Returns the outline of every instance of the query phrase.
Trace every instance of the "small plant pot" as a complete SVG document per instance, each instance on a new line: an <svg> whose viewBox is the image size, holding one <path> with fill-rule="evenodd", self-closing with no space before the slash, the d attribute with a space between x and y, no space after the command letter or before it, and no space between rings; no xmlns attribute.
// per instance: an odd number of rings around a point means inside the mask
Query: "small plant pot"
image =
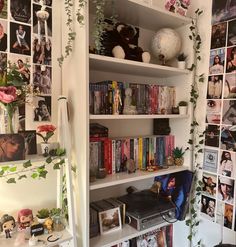
<svg viewBox="0 0 236 247"><path fill-rule="evenodd" d="M37 219L38 223L43 224L45 224L43 223L47 220L45 219L48 219L48 217L46 218L41 218L37 217Z"/></svg>
<svg viewBox="0 0 236 247"><path fill-rule="evenodd" d="M181 69L186 69L186 61L178 61L178 68Z"/></svg>
<svg viewBox="0 0 236 247"><path fill-rule="evenodd" d="M182 166L184 163L184 158L182 157L180 158L175 158L174 160L174 164L177 166Z"/></svg>
<svg viewBox="0 0 236 247"><path fill-rule="evenodd" d="M53 218L53 230L58 232L61 231L65 229L65 218L61 215L57 215L59 216L55 216L51 217Z"/></svg>
<svg viewBox="0 0 236 247"><path fill-rule="evenodd" d="M53 148L53 145L50 143L41 143L41 151L43 156L47 157L49 154L50 150L54 149Z"/></svg>
<svg viewBox="0 0 236 247"><path fill-rule="evenodd" d="M186 106L179 106L179 114L182 115L186 115L187 113L187 111L188 107Z"/></svg>
<svg viewBox="0 0 236 247"><path fill-rule="evenodd" d="M173 166L174 164L174 158L172 156L168 156L166 159L166 165L169 166Z"/></svg>

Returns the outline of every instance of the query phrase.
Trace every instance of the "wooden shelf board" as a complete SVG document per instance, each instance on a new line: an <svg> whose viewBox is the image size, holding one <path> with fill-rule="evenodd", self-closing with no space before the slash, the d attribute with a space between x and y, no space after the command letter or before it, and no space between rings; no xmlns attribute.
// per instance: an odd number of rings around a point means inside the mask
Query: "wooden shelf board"
<svg viewBox="0 0 236 247"><path fill-rule="evenodd" d="M48 243L47 238L50 234L46 234L39 236L38 237L39 240L43 240L39 242L38 241L37 247L52 247L59 244L72 240L72 236L67 229L64 230L60 232L53 232L53 234L60 236L61 236L59 240L55 242L49 242ZM15 240L17 233L13 233L11 239L7 239L5 238L5 234L1 234L0 237L0 247L14 247L15 245ZM27 240L24 244L19 247L28 247L29 245Z"/></svg>
<svg viewBox="0 0 236 247"><path fill-rule="evenodd" d="M90 118L92 120L97 120L101 119L110 120L126 120L148 119L161 119L165 118L174 119L182 119L187 118L190 116L188 115L170 114L168 115L92 115L91 113Z"/></svg>
<svg viewBox="0 0 236 247"><path fill-rule="evenodd" d="M161 28L169 27L175 29L179 27L184 26L191 23L191 18L185 17L178 14L173 13L164 9L164 8L154 6L150 6L138 3L134 0L118 0L119 3L115 5L115 14L117 14L119 18L119 21L130 24L150 30L157 31ZM111 5L108 5L105 11L105 16L109 18L113 15ZM94 14L94 6L91 2L93 2L90 0L90 5L91 5L90 12Z"/></svg>
<svg viewBox="0 0 236 247"><path fill-rule="evenodd" d="M169 223L165 222L163 223L162 223L144 230L140 231L138 231L134 228L127 224L123 226L123 229L114 232L106 235L100 235L91 239L90 240L90 247L109 247L120 243L129 239L131 239L146 233L150 231L152 231L164 226L169 225Z"/></svg>
<svg viewBox="0 0 236 247"><path fill-rule="evenodd" d="M46 159L47 158L42 155L37 154L35 155L27 155L25 158L25 160L8 161L4 162L0 162L0 166L7 165L11 165L22 164L27 161L30 160L31 160L32 163L37 162L45 162Z"/></svg>
<svg viewBox="0 0 236 247"><path fill-rule="evenodd" d="M89 54L90 62L90 70L106 71L118 73L136 75L154 77L158 77L160 78L176 76L181 75L187 74L190 72L186 69L181 69L173 67L165 66L154 64L145 63L134 61L129 60L121 59L105 56L94 54Z"/></svg>
<svg viewBox="0 0 236 247"><path fill-rule="evenodd" d="M139 181L145 179L152 178L156 176L168 174L175 172L178 172L183 171L188 169L187 167L183 166L177 167L179 166L175 166L164 169L161 169L157 171L153 172L143 171L137 171L134 173L129 174L124 172L118 173L111 175L107 175L106 178L102 179L98 179L94 182L90 184L90 190L94 190L108 187L135 181Z"/></svg>

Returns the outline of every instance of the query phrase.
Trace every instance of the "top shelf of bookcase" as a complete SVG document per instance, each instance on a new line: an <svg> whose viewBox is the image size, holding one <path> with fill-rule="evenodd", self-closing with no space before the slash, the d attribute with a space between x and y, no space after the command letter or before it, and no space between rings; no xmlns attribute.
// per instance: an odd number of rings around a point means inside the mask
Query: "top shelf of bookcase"
<svg viewBox="0 0 236 247"><path fill-rule="evenodd" d="M151 64L134 61L129 60L121 59L105 56L93 54L89 54L90 62L90 69L92 70L103 71L107 71L117 73L145 76L154 77L164 78L169 77L187 74L190 72L186 69L181 69L173 67L159 65L155 64Z"/></svg>
<svg viewBox="0 0 236 247"><path fill-rule="evenodd" d="M168 11L163 8L137 3L137 0L116 0L120 3L115 4L115 14L117 14L119 21L150 30L157 31L161 28L165 28L167 27L175 29L177 28L191 23L191 18L185 17ZM114 14L112 10L111 6L106 6L107 8L105 12L105 16L109 18ZM91 11L93 14L94 10L93 5L90 0L91 6Z"/></svg>

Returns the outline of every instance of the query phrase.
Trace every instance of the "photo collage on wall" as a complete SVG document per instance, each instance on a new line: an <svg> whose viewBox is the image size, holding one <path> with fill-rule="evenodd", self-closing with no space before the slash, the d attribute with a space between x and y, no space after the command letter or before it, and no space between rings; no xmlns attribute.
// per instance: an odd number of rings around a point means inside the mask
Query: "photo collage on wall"
<svg viewBox="0 0 236 247"><path fill-rule="evenodd" d="M39 94L33 98L33 102L34 112L32 116L28 116L27 120L36 122L47 121L45 122L51 121L52 81L52 8L52 0L43 0L43 4L45 5L45 9L48 13L46 19L39 15L39 12L42 8L40 0L0 0L0 77L4 75L4 71L12 64L17 66L17 70L27 84L32 84L33 88L39 92ZM20 122L20 131L25 130L25 106L19 108Z"/></svg>
<svg viewBox="0 0 236 247"><path fill-rule="evenodd" d="M203 217L220 224L232 230L236 231L236 190L235 186L236 174L236 1L231 1L227 0L223 1L213 0L212 11L211 49L210 51L209 72L206 99L207 108L206 113L206 129L202 180L203 184L203 192L201 198L201 214Z"/></svg>

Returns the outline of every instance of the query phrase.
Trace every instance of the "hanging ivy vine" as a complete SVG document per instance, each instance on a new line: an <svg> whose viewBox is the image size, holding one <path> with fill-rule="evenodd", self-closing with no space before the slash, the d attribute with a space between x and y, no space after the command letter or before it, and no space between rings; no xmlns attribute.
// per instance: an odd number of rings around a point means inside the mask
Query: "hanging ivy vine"
<svg viewBox="0 0 236 247"><path fill-rule="evenodd" d="M190 99L191 104L192 102L192 110L193 116L191 124L190 133L191 138L189 139L188 144L192 147L188 148L192 151L193 156L192 159L194 174L194 185L192 189L192 194L190 202L190 218L186 220L186 225L190 227L190 232L188 238L190 242L190 246L201 246L201 240L198 240L196 244L194 244L194 238L196 235L200 221L198 217L199 208L200 202L200 198L202 190L202 181L198 179L199 170L201 169L201 165L199 161L200 154L204 153L203 152L204 136L204 132L201 131L199 124L197 120L197 114L196 112L198 103L199 95L199 85L205 82L205 74L199 74L198 68L202 58L201 55L201 49L202 41L201 37L199 33L198 26L199 17L203 14L202 10L197 9L195 12L195 17L192 21L190 27L190 32L189 39L193 41L193 48L194 52L193 63L189 69L193 74L193 82L191 86Z"/></svg>

